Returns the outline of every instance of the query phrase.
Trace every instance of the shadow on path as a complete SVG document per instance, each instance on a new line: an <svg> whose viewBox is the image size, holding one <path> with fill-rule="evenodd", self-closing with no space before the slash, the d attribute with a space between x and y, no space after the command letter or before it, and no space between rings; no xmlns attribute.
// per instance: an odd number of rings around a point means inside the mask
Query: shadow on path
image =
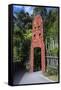
<svg viewBox="0 0 61 90"><path fill-rule="evenodd" d="M17 62L15 63L14 64L14 74L13 79L14 77L13 82L13 84L19 84L19 83L21 80L26 71L25 67L18 62Z"/></svg>

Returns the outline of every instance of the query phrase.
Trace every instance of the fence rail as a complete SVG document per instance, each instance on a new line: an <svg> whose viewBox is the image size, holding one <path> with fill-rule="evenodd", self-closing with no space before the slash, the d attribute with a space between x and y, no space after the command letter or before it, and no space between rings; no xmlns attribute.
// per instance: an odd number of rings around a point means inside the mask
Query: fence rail
<svg viewBox="0 0 61 90"><path fill-rule="evenodd" d="M47 62L47 67L50 66L48 67L57 68L58 67L58 63L59 59L58 61L59 58L55 56L46 56Z"/></svg>

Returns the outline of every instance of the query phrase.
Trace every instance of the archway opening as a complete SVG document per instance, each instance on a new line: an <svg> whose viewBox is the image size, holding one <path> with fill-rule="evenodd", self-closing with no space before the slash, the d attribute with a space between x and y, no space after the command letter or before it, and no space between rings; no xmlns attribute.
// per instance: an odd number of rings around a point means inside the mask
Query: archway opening
<svg viewBox="0 0 61 90"><path fill-rule="evenodd" d="M35 48L34 49L34 72L42 70L41 69L41 48L37 47Z"/></svg>

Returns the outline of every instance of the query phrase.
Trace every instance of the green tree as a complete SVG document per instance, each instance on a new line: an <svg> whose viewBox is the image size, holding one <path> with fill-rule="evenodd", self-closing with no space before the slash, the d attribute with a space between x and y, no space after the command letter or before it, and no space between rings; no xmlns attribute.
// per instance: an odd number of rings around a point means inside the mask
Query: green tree
<svg viewBox="0 0 61 90"><path fill-rule="evenodd" d="M52 8L49 12L47 18L47 22L45 24L45 35L47 43L48 48L46 49L48 49L48 53L50 53L49 50L51 49L58 48L58 32L59 34L58 27L58 8ZM53 44L53 48L51 48L52 46ZM52 45L51 43L52 41ZM53 55L54 55L54 54L53 53Z"/></svg>
<svg viewBox="0 0 61 90"><path fill-rule="evenodd" d="M16 13L15 13L13 17L14 17L14 25L13 38L13 50L14 58L13 56L15 62L16 61L20 61L21 63L25 61L25 58L26 60L28 56L29 58L29 50L31 39L32 34L31 36L32 32L31 34L31 23L32 19L26 11L26 14L24 10Z"/></svg>

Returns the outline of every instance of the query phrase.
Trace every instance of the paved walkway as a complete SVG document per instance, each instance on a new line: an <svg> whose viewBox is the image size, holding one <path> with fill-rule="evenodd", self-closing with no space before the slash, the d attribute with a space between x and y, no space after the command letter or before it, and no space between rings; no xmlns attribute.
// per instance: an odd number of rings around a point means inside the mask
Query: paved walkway
<svg viewBox="0 0 61 90"><path fill-rule="evenodd" d="M44 76L41 71L37 71L39 72L34 72L32 73L26 72L20 80L20 74L19 77L17 75L19 82L17 82L17 78L15 81L14 79L14 84L27 84L40 83L44 83L55 82L51 80Z"/></svg>

